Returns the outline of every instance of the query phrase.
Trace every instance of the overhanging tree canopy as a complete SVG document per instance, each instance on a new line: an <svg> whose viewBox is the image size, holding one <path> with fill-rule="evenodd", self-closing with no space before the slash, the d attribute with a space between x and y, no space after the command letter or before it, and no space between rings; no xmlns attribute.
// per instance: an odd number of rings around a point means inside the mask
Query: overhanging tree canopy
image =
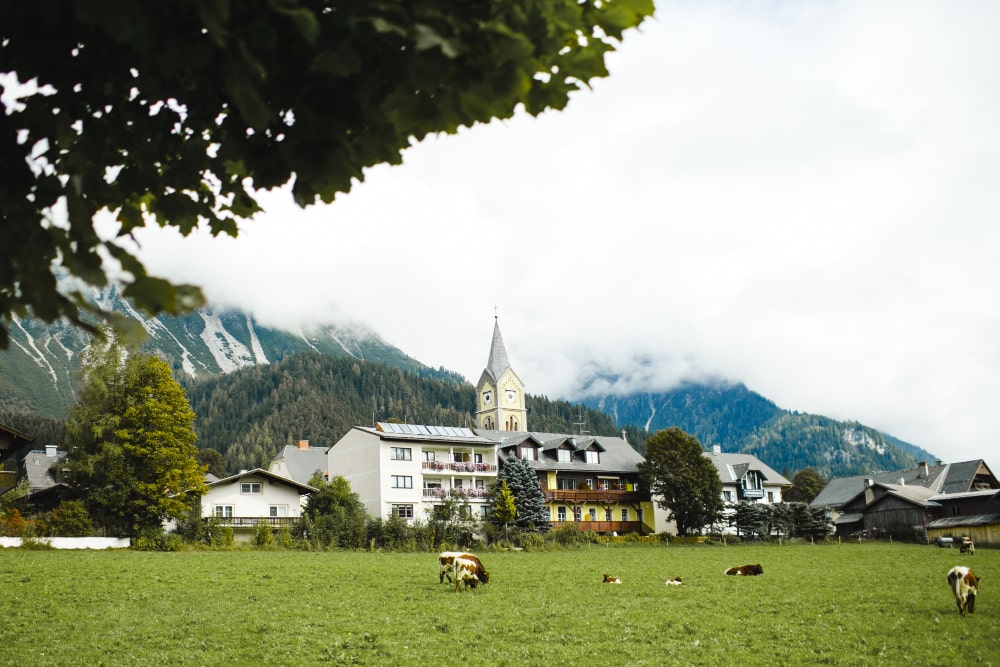
<svg viewBox="0 0 1000 667"><path fill-rule="evenodd" d="M0 253L0 318L29 311L48 322L65 316L83 327L82 313L91 310L78 290L58 288L54 267L93 285L107 284L103 255L113 256L132 277L123 293L148 313L175 313L201 305L200 290L149 276L135 255L117 242L148 223L175 227L185 236L203 222L214 233L237 234L237 221L259 211L254 192L293 182L294 199L303 206L347 192L369 165L401 163L401 150L428 135L512 115L520 104L531 114L565 107L570 92L607 73L604 59L625 32L653 13L652 0L485 0L476 3L445 0L334 2L327 0L179 0L173 3L63 0L43 3L0 2L0 80L6 113L0 112L0 216L5 242ZM100 239L93 225L94 214L107 209L119 224L115 238ZM7 326L0 321L0 348L8 345Z"/></svg>

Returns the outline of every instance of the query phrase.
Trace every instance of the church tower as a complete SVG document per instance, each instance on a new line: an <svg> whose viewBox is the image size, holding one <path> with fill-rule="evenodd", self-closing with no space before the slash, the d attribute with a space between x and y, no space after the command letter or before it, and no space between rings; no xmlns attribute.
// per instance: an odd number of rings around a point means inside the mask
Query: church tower
<svg viewBox="0 0 1000 667"><path fill-rule="evenodd" d="M488 363L477 384L477 400L476 423L478 428L489 430L527 432L527 412L525 404L524 385L511 368L496 317Z"/></svg>

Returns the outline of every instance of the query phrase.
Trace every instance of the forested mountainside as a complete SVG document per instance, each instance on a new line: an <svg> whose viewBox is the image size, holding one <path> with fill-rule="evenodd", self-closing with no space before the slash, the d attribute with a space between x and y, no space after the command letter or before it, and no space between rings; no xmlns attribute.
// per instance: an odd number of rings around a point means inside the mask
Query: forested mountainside
<svg viewBox="0 0 1000 667"><path fill-rule="evenodd" d="M460 375L444 369L432 369L410 357L363 327L326 325L293 332L262 326L245 312L202 309L184 317L161 316L149 319L138 312L112 288L90 295L93 301L130 319L147 333L141 350L159 355L171 365L177 377L202 378L254 366L274 363L299 352L312 351L331 356L375 362L401 368L419 376L436 378L455 383L466 381ZM62 323L47 324L39 320L14 318L9 327L11 342L9 349L0 352L0 408L63 418L67 407L75 401L75 388L82 352L92 339L85 332Z"/></svg>
<svg viewBox="0 0 1000 667"><path fill-rule="evenodd" d="M311 446L331 446L354 426L395 419L410 423L472 427L476 392L471 385L424 378L392 367L309 352L297 354L274 364L243 369L226 375L183 381L195 414L200 448L211 447L223 453L229 471L265 465L284 445L307 439ZM607 414L562 402L528 396L529 426L532 430L577 433L583 421L585 429L600 435L616 435L614 422Z"/></svg>
<svg viewBox="0 0 1000 667"><path fill-rule="evenodd" d="M752 453L777 471L793 473L807 466L813 467L827 478L915 467L919 461L936 459L930 452L855 422L843 422L820 416L787 411L739 383L712 382L705 384L686 384L667 392L634 394L622 397L607 396L585 400L583 404L612 414L617 423L635 425L651 432L674 425L696 436L706 449L718 444L724 452Z"/></svg>

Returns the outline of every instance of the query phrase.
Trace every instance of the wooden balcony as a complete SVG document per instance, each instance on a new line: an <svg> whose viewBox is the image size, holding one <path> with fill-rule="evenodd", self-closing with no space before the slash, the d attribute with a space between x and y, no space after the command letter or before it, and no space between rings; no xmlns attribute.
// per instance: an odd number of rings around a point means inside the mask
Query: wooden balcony
<svg viewBox="0 0 1000 667"><path fill-rule="evenodd" d="M632 491L602 490L598 489L588 490L549 490L543 489L543 494L546 501L555 502L561 502L571 505L581 505L587 503L603 505L609 505L625 503L637 503L651 500L648 493Z"/></svg>
<svg viewBox="0 0 1000 667"><path fill-rule="evenodd" d="M567 526L574 526L579 530L606 534L615 533L622 535L630 533L644 534L648 534L652 532L651 528L640 521L588 521L552 521L551 524L552 531Z"/></svg>

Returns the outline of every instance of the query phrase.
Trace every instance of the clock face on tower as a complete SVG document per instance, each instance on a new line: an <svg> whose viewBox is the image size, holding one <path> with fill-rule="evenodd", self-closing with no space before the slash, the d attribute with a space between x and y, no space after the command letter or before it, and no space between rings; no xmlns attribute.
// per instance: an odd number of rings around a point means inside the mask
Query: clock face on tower
<svg viewBox="0 0 1000 667"><path fill-rule="evenodd" d="M516 393L513 389L508 389L506 392L506 400L509 402L514 402L516 398Z"/></svg>
<svg viewBox="0 0 1000 667"><path fill-rule="evenodd" d="M490 404L492 401L492 397L491 392L488 391L483 394L483 403L486 404Z"/></svg>

